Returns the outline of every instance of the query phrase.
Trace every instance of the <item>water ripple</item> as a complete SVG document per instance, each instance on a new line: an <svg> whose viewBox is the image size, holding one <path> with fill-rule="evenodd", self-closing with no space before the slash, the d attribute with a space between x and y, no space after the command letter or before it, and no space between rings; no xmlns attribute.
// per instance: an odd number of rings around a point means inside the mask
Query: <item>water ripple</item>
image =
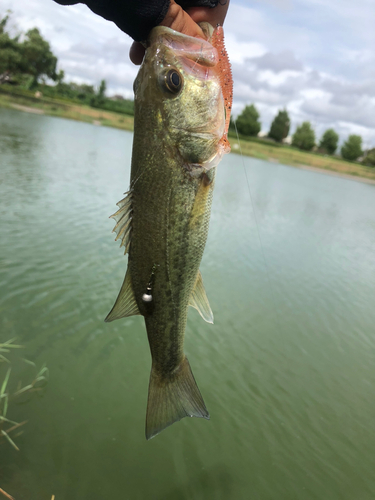
<svg viewBox="0 0 375 500"><path fill-rule="evenodd" d="M143 431L150 358L142 317L135 317L105 325L103 320L113 304L125 274L126 259L111 235L113 224L108 218L128 185L132 136L128 133L68 121L0 109L0 327L2 340L16 336L25 344L27 357L50 366L51 382L44 399L14 409L11 418L31 421L20 443L22 454L0 458L3 486L20 499L32 490L38 498L53 493L58 498L153 498L319 499L372 500L375 489L374 362L375 205L374 186L244 158L256 212L255 216L239 156L227 156L218 170L210 232L201 269L216 324L208 326L193 309L189 313L185 348L212 420L185 419L149 443L144 442Z"/></svg>

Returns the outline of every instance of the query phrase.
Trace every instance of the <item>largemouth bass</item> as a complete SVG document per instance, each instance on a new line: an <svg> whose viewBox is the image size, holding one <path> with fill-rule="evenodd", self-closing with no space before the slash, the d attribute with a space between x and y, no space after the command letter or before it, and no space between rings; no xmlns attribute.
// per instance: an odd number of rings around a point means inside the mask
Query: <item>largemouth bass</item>
<svg viewBox="0 0 375 500"><path fill-rule="evenodd" d="M117 223L114 230L129 256L125 279L117 299L106 321L139 314L144 316L152 359L146 420L146 438L150 439L170 425L186 416L209 418L209 414L194 378L183 348L188 306L194 306L208 323L213 323L213 316L205 292L199 268L207 237L216 167L222 156L230 150L227 137L232 95L232 83L229 63L223 44L222 28L213 29L209 24L203 24L207 41L187 36L164 27L156 27L151 31L144 59L134 84L135 102L134 135L130 187L124 199L118 203L119 209L113 216Z"/></svg>

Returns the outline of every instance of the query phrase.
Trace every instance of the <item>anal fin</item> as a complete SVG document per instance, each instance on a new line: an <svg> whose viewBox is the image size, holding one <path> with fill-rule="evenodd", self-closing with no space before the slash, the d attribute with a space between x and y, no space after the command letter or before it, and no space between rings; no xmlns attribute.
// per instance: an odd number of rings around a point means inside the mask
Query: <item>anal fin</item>
<svg viewBox="0 0 375 500"><path fill-rule="evenodd" d="M134 294L131 281L130 274L128 269L126 273L124 281L118 296L114 305L112 309L105 319L105 322L110 322L114 320L135 315L139 315L141 314L137 305Z"/></svg>
<svg viewBox="0 0 375 500"><path fill-rule="evenodd" d="M198 271L196 281L191 295L189 301L189 305L195 308L206 322L210 323L214 322L213 314L205 291L203 283L202 276L200 271Z"/></svg>

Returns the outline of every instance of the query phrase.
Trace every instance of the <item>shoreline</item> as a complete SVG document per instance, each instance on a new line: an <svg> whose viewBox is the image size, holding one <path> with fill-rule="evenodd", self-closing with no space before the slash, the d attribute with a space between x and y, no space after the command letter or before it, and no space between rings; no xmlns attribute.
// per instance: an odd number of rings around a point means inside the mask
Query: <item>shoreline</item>
<svg viewBox="0 0 375 500"><path fill-rule="evenodd" d="M343 178L369 184L375 184L375 167L367 167L357 163L349 162L338 158L301 151L294 148L274 145L272 143L240 139L240 148L237 138L229 137L232 148L232 153L267 161L273 163L278 163L301 169ZM24 96L17 96L6 93L0 93L0 108L6 108L41 115L58 117L88 123L97 126L105 126L129 131L133 131L134 120L133 116L103 110L73 103L68 103L49 98L31 99Z"/></svg>
<svg viewBox="0 0 375 500"><path fill-rule="evenodd" d="M45 115L44 110L36 108L34 108L18 104L14 103L11 103L10 106L13 109L34 114Z"/></svg>
<svg viewBox="0 0 375 500"><path fill-rule="evenodd" d="M346 174L341 172L316 167L307 165L289 165L295 168L299 168L303 170L310 171L336 177L338 177L353 181L361 182L362 183L375 185L375 179L368 178L359 176Z"/></svg>

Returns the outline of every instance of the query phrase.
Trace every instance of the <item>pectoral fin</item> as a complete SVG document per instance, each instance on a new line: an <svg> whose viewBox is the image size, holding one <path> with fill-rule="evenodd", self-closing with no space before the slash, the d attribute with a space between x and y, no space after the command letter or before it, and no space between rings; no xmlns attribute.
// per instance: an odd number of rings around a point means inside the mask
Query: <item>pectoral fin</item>
<svg viewBox="0 0 375 500"><path fill-rule="evenodd" d="M189 305L195 308L206 322L210 323L214 322L213 314L211 309L209 303L204 287L201 273L202 272L198 271L196 282L189 301Z"/></svg>
<svg viewBox="0 0 375 500"><path fill-rule="evenodd" d="M105 319L105 322L110 322L114 320L135 315L139 315L141 314L138 308L135 298L130 277L129 269L127 270L124 282L114 305L112 309Z"/></svg>

